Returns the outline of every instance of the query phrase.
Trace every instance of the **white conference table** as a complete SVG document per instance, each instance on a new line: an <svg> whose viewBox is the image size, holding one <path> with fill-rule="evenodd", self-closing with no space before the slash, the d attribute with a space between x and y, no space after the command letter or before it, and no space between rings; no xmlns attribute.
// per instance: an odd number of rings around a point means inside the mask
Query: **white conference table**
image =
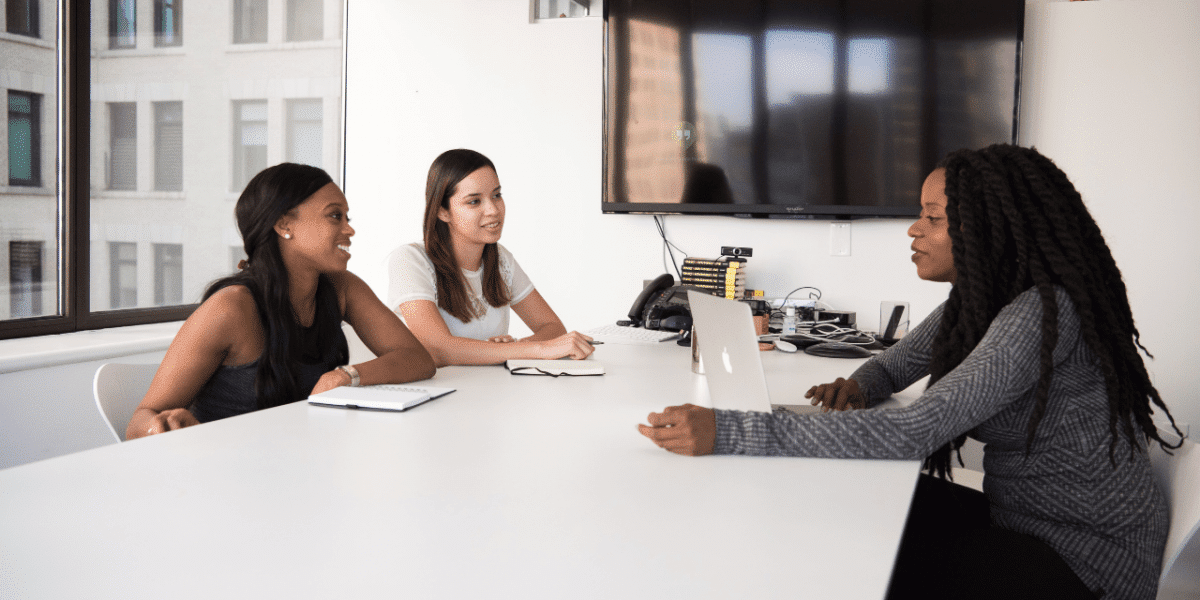
<svg viewBox="0 0 1200 600"><path fill-rule="evenodd" d="M342 410L297 403L213 423L0 471L0 597L41 598L690 598L883 598L919 469L918 462L717 456L684 457L659 449L636 431L649 412L685 402L709 405L704 378L690 372L690 350L668 342L651 346L604 344L595 352L608 374L596 377L513 376L501 367L442 368L430 385L456 387L458 392L403 413ZM763 352L773 402L797 405L808 386L850 373L860 361Z"/></svg>

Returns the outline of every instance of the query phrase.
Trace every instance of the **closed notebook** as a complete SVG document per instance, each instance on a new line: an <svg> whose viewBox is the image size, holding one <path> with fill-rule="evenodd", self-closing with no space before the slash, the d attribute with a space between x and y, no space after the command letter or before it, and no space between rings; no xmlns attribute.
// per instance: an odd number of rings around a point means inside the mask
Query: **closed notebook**
<svg viewBox="0 0 1200 600"><path fill-rule="evenodd" d="M345 408L393 411L403 411L456 391L452 388L426 387L414 387L390 384L357 387L343 386L310 396L308 400L310 404Z"/></svg>
<svg viewBox="0 0 1200 600"><path fill-rule="evenodd" d="M604 366L599 361L591 360L573 360L569 359L553 360L523 359L512 359L505 362L506 367L513 375L543 375L556 377L564 375L571 376L605 375Z"/></svg>

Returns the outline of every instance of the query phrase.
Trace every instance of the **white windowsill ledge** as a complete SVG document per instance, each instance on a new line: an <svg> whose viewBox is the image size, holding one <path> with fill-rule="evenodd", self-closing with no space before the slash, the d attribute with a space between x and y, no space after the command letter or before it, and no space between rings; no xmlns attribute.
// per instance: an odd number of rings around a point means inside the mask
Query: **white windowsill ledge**
<svg viewBox="0 0 1200 600"><path fill-rule="evenodd" d="M166 350L184 321L103 329L0 341L0 374L32 369Z"/></svg>

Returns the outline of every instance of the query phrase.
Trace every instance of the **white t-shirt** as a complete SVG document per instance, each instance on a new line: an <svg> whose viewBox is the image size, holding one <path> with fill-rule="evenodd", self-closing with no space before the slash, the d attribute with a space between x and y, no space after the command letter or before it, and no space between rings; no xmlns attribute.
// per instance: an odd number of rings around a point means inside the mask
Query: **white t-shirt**
<svg viewBox="0 0 1200 600"><path fill-rule="evenodd" d="M476 271L462 270L468 286L468 294L477 309L486 309L484 315L465 323L438 307L439 312L453 336L483 340L508 333L510 306L519 303L535 290L534 286L508 250L498 244L500 270L503 281L510 293L510 305L498 308L490 306L483 297L482 286L483 265ZM401 246L390 253L387 259L389 276L388 306L400 316L399 306L406 302L416 300L428 300L437 305L436 278L434 266L426 253L422 243L412 243Z"/></svg>

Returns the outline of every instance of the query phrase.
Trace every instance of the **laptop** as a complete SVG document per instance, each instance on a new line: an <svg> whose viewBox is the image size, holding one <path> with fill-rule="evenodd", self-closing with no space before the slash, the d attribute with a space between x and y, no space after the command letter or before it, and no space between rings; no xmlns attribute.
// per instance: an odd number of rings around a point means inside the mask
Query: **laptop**
<svg viewBox="0 0 1200 600"><path fill-rule="evenodd" d="M742 302L717 297L689 289L688 294L696 339L708 384L713 408L748 411L773 412L750 307ZM781 405L784 409L801 414L819 412L819 408L808 405Z"/></svg>

